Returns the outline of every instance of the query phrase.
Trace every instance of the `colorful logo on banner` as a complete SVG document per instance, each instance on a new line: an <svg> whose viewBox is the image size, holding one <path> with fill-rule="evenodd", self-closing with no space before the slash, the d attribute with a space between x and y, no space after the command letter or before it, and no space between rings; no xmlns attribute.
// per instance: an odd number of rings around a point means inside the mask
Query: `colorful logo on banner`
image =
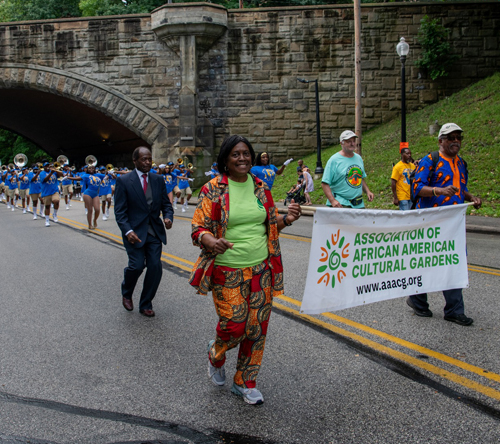
<svg viewBox="0 0 500 444"><path fill-rule="evenodd" d="M348 185L354 188L357 188L361 186L363 174L362 168L356 165L353 165L347 170L346 175L346 181Z"/></svg>
<svg viewBox="0 0 500 444"><path fill-rule="evenodd" d="M348 265L345 261L349 256L349 252L348 248L350 244L348 243L344 245L345 237L340 235L340 228L335 235L332 232L330 240L327 238L325 243L326 247L321 247L321 258L319 259L320 265L316 271L322 275L316 283L320 284L324 283L326 287L330 285L334 289L337 281L339 285L346 276L346 269Z"/></svg>

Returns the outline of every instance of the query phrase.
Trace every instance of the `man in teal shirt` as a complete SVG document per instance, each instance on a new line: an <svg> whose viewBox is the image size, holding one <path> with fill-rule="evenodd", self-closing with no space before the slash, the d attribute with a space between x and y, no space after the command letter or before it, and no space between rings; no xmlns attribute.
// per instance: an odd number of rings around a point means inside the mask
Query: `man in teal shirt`
<svg viewBox="0 0 500 444"><path fill-rule="evenodd" d="M327 206L339 208L353 208L357 209L364 208L364 204L361 192L365 192L369 202L373 201L374 195L369 189L365 181L366 175L362 158L355 152L357 135L350 130L346 130L340 135L341 151L335 154L328 160L322 179L322 188L324 193L327 198Z"/></svg>

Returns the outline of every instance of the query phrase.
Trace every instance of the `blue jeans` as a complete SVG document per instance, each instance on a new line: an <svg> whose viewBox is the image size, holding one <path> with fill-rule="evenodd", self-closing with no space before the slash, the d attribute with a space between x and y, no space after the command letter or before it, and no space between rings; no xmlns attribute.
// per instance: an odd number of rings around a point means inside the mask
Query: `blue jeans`
<svg viewBox="0 0 500 444"><path fill-rule="evenodd" d="M412 205L412 201L410 200L399 200L399 210L404 211L410 210Z"/></svg>
<svg viewBox="0 0 500 444"><path fill-rule="evenodd" d="M446 303L444 310L444 316L464 314L464 305L463 298L462 289L453 289L449 290L444 290L443 293ZM410 296L410 298L416 308L420 310L426 310L430 307L427 301L427 293L415 295Z"/></svg>

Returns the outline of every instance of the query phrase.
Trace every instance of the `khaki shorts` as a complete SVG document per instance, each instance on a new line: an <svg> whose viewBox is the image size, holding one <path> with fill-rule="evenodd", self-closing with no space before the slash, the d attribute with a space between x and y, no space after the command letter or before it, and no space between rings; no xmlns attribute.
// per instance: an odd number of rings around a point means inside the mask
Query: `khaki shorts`
<svg viewBox="0 0 500 444"><path fill-rule="evenodd" d="M22 199L25 199L28 195L29 197L29 190L27 189L21 189L23 190L19 190L19 194Z"/></svg>
<svg viewBox="0 0 500 444"><path fill-rule="evenodd" d="M111 199L112 195L110 194L106 194L108 195L104 195L100 196L100 200L101 202L105 202L109 199Z"/></svg>
<svg viewBox="0 0 500 444"><path fill-rule="evenodd" d="M0 184L0 193L3 192L4 192L5 186L4 182L3 182L1 183Z"/></svg>
<svg viewBox="0 0 500 444"><path fill-rule="evenodd" d="M59 193L55 193L52 195L43 197L44 204L45 206L49 206L53 203L59 203L60 201L60 197Z"/></svg>
<svg viewBox="0 0 500 444"><path fill-rule="evenodd" d="M9 198L14 198L17 194L18 196L18 189L11 189L7 188L6 191L6 193Z"/></svg>
<svg viewBox="0 0 500 444"><path fill-rule="evenodd" d="M69 185L64 185L62 186L63 192L63 196L67 196L68 195L73 194L73 185L71 184Z"/></svg>
<svg viewBox="0 0 500 444"><path fill-rule="evenodd" d="M31 197L33 201L35 201L39 200L40 194L41 193L33 193L35 194L30 194L30 198Z"/></svg>
<svg viewBox="0 0 500 444"><path fill-rule="evenodd" d="M179 192L181 193L180 196L182 198L186 197L186 195L192 195L192 191L190 187L189 187L185 189L181 190L176 186L174 189L174 193L178 193Z"/></svg>

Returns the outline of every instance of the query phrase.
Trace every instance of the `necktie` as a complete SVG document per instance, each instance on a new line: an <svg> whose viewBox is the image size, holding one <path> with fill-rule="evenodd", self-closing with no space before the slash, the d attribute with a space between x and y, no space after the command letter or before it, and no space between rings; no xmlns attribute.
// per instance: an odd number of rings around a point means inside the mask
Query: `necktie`
<svg viewBox="0 0 500 444"><path fill-rule="evenodd" d="M143 190L146 195L147 186L148 186L147 178L147 174L143 174L142 176L143 180Z"/></svg>

